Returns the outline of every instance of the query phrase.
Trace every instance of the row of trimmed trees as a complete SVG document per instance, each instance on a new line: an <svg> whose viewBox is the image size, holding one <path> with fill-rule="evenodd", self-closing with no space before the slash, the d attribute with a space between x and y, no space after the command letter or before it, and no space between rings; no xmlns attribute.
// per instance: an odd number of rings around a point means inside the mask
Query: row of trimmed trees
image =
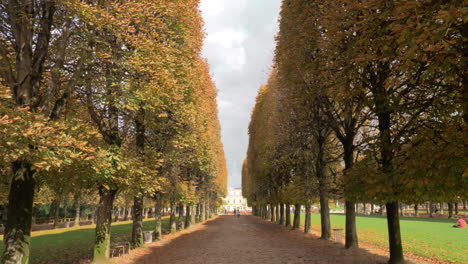
<svg viewBox="0 0 468 264"><path fill-rule="evenodd" d="M243 192L254 209L255 213L289 225L289 209L292 204L295 208L306 207L305 232L310 232L310 205L316 201L320 204L321 226L321 238L330 239L329 198L345 200L346 222L346 248L358 247L355 212L355 203L362 202L385 205L388 224L390 263L404 263L399 217L399 203L420 204L430 201L443 201L451 203L468 199L468 179L465 166L466 148L467 97L466 60L466 9L461 1L428 1L342 0L326 1L284 0L281 7L280 30L277 39L274 66L267 84L260 89L249 127L250 140L247 155L243 168ZM300 211L296 210L293 226L298 229Z"/></svg>
<svg viewBox="0 0 468 264"><path fill-rule="evenodd" d="M142 247L143 198L151 198L154 203L156 219L156 237L160 238L162 201L168 201L173 219L176 206L204 220L225 194L227 173L217 114L216 90L209 74L208 63L200 56L203 39L202 22L198 0L115 1L47 0L9 0L0 2L0 144L1 200L7 207L2 263L28 263L33 207L35 203L54 204L57 209L63 197L74 196L77 204L93 196L97 199L94 263L106 263L109 257L112 215L116 196L123 193L132 197L133 211L132 247Z"/></svg>

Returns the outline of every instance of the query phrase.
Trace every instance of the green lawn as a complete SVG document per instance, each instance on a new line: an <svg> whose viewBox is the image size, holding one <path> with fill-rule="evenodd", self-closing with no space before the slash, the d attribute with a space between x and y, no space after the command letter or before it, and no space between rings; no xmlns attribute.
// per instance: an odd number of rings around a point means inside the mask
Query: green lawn
<svg viewBox="0 0 468 264"><path fill-rule="evenodd" d="M401 217L401 229L404 249L417 255L425 256L458 263L468 263L468 228L463 229L453 228L452 226L457 221L452 219L426 218L413 218ZM388 247L388 239L386 218L381 216L357 216L357 227L359 240L381 246ZM342 214L331 214L331 221L332 228L344 228L345 224L345 216ZM313 214L312 219L312 225L313 229L319 230L320 224L320 219L319 214ZM301 223L304 224L304 214L301 217Z"/></svg>
<svg viewBox="0 0 468 264"><path fill-rule="evenodd" d="M75 228L61 229L33 232L31 240L31 264L74 263L78 260L92 255L93 244L94 240L95 226L88 225ZM113 243L124 241L130 241L132 229L132 221L121 222L113 223L111 231L112 232L111 239ZM155 220L149 220L144 222L143 227L144 231L153 230L155 224ZM163 218L163 230L169 230L169 218ZM3 240L0 243L0 252L3 252ZM4 238L0 236L0 241Z"/></svg>

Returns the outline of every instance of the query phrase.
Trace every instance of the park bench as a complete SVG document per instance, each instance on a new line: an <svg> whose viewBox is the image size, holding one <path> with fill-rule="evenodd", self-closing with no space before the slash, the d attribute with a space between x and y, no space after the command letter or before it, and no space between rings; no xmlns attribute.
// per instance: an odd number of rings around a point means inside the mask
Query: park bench
<svg viewBox="0 0 468 264"><path fill-rule="evenodd" d="M130 248L130 243L128 242L122 242L124 243L113 244L111 245L110 252L110 257L112 258L121 256L125 254L129 254Z"/></svg>

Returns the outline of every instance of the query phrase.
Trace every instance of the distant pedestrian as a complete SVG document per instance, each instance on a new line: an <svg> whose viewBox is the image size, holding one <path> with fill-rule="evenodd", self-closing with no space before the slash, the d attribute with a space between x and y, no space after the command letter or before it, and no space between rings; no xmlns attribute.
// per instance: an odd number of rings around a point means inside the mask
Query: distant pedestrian
<svg viewBox="0 0 468 264"><path fill-rule="evenodd" d="M237 213L237 217L240 217L240 210L238 208Z"/></svg>
<svg viewBox="0 0 468 264"><path fill-rule="evenodd" d="M235 209L234 208L233 215L236 216L237 210Z"/></svg>

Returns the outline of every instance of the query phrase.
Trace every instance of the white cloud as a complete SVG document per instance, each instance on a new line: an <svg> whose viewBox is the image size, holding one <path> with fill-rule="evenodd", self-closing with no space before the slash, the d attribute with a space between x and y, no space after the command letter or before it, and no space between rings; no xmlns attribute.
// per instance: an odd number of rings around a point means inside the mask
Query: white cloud
<svg viewBox="0 0 468 264"><path fill-rule="evenodd" d="M203 54L209 61L214 80L219 91L218 95L219 115L222 131L222 138L226 154L229 176L229 186L240 187L241 183L241 167L246 154L248 140L247 129L250 119L250 115L259 86L266 82L271 65L275 43L274 36L278 29L277 21L281 0L201 0L201 10L205 22L206 36Z"/></svg>
<svg viewBox="0 0 468 264"><path fill-rule="evenodd" d="M246 54L244 46L244 42L247 37L247 35L241 31L237 31L231 28L225 28L223 30L211 33L206 37L205 42L204 54L208 57L212 54L211 56L215 56L215 63L222 63L222 68L217 70L228 70L226 71L234 70L238 71L242 69L246 62Z"/></svg>

